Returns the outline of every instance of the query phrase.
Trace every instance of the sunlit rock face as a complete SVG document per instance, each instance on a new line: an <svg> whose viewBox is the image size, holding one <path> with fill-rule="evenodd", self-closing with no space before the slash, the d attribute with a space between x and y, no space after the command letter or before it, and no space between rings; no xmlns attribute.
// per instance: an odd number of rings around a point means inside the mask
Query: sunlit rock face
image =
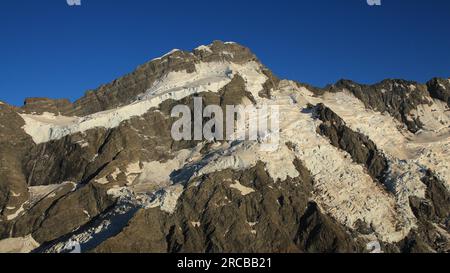
<svg viewBox="0 0 450 273"><path fill-rule="evenodd" d="M450 126L449 96L450 84L449 79L434 79L425 84L402 80L388 80L372 85L363 85L347 80L322 88L277 78L249 49L235 43L218 41L189 51L176 50L146 63L127 75L91 91L73 103L63 99L31 98L20 108L0 102L0 252L64 252L72 242L78 242L84 252L367 252L366 245L379 241L384 252L449 252ZM279 142L275 151L261 150L262 139L238 141L173 140L171 127L177 119L170 114L175 105L185 105L194 110L194 98L203 98L203 106L216 105L225 110L227 105L277 106L279 110Z"/></svg>

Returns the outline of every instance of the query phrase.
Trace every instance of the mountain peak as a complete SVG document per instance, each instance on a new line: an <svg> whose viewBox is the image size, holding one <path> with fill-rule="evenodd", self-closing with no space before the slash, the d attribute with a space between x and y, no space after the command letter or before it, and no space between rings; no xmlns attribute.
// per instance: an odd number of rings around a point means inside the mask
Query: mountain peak
<svg viewBox="0 0 450 273"><path fill-rule="evenodd" d="M137 67L134 71L109 83L102 85L96 89L87 91L84 96L76 101L72 104L66 100L62 99L55 100L44 98L32 98L26 99L25 104L22 109L27 112L41 112L59 113L69 116L84 116L106 110L117 108L131 103L144 94L161 79L172 73L182 72L184 71L189 74L195 73L201 63L207 66L215 63L224 66L221 73L229 70L222 64L239 65L244 65L249 63L253 63L258 67L265 69L254 54L246 47L233 42L214 41L210 44L197 47L192 51L187 51L178 49L174 49L160 57L154 59Z"/></svg>
<svg viewBox="0 0 450 273"><path fill-rule="evenodd" d="M27 99L21 112L4 106L0 114L0 160L5 166L0 169L0 176L4 178L0 198L0 236L25 237L30 234L42 247L35 251L59 252L71 237L77 239L94 251L110 250L123 251L132 245L151 252L171 251L170 245L179 244L177 251L199 252L212 245L228 251L289 251L293 249L307 252L312 241L316 252L339 248L346 251L363 248L367 238L389 244L397 251L417 240L423 241L427 250L446 252L443 245L427 238L442 231L448 218L449 190L450 113L447 106L450 81L435 78L426 85L400 80L387 80L371 86L343 79L327 89L319 89L274 77L257 59L249 49L238 44L217 41L190 51L174 50L141 66L133 72L90 92L73 104L67 101L38 98ZM234 105L276 106L279 111L271 116L279 119L279 126L268 134L269 138L278 131L276 151L260 150L267 136L253 140L212 142L206 139L178 141L171 136L175 120L171 112L177 104L192 107L199 96L208 105L223 107ZM186 232L187 236L198 235L205 239L170 235L191 227L197 232ZM220 215L227 215L235 225L225 227ZM212 231L201 229L201 224L225 228ZM109 233L108 226L120 231L116 236L104 238ZM146 244L159 235L161 244ZM256 234L264 245L253 243ZM274 246L273 236L282 236ZM155 233L154 223L161 224ZM236 246L233 242L249 242ZM436 230L425 231L432 225Z"/></svg>

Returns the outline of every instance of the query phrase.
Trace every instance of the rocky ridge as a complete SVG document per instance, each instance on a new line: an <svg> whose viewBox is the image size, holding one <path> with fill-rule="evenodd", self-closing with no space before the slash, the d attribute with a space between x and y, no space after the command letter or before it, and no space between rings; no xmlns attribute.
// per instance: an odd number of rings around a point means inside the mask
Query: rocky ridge
<svg viewBox="0 0 450 273"><path fill-rule="evenodd" d="M21 109L0 102L0 251L62 252L71 239L80 242L83 251L96 252L366 252L367 243L379 241L384 252L446 252L450 251L449 200L450 178L450 118L449 105L450 79L434 79L425 84L400 80L387 80L374 85L364 85L344 80L322 89L291 81L279 79L266 68L249 49L237 44L217 41L210 45L199 47L191 52L176 50L139 67L132 73L89 92L77 102L36 98L27 100ZM172 107L180 103L192 107L195 96L202 97L206 105L215 104L222 106L233 104L277 105L280 110L280 144L276 152L261 151L259 142L172 141L170 130L175 119L170 114Z"/></svg>

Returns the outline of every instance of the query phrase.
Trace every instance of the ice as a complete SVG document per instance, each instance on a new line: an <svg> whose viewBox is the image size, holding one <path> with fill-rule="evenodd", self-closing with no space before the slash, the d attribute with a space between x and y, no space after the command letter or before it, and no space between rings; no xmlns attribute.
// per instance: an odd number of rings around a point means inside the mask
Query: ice
<svg viewBox="0 0 450 273"><path fill-rule="evenodd" d="M235 180L233 184L229 185L231 186L229 187L237 190L240 191L241 195L243 195L244 196L252 193L256 191L253 189L242 185L239 181Z"/></svg>
<svg viewBox="0 0 450 273"><path fill-rule="evenodd" d="M353 228L357 220L362 220L372 226L377 237L388 242L397 242L404 238L413 226L408 216L401 213L397 208L396 199L387 192L379 185L375 183L362 166L354 163L350 155L330 144L329 140L320 135L315 131L321 122L313 118L311 113L302 111L309 103L313 104L330 102L323 98L318 98L307 90L297 88L295 84L283 81L280 85L281 90L274 93L274 99L280 103L281 128L283 128L281 135L281 141L290 142L294 147L295 156L299 158L311 173L314 179L314 200L318 203L322 210L329 214L339 222L349 228ZM346 99L331 100L336 105L340 105L344 108L351 109L350 105L346 104ZM284 160L280 158L280 166L292 164L291 160ZM292 95L295 96L296 105L291 105ZM358 108L353 115L359 114Z"/></svg>
<svg viewBox="0 0 450 273"><path fill-rule="evenodd" d="M177 202L184 190L184 186L180 184L176 184L165 188L159 192L157 194L155 199L149 204L148 208L152 208L159 207L161 210L170 214L174 213L177 205Z"/></svg>
<svg viewBox="0 0 450 273"><path fill-rule="evenodd" d="M210 47L208 46L202 45L198 47L194 50L196 50L205 51L211 53L212 53L212 51Z"/></svg>
<svg viewBox="0 0 450 273"><path fill-rule="evenodd" d="M196 72L192 73L188 73L185 71L171 72L157 82L145 93L141 99L122 107L97 113L83 117L69 117L47 113L41 115L29 114L19 114L25 121L23 128L27 134L31 136L36 144L44 143L53 140L61 139L66 136L96 128L114 128L120 125L124 121L128 120L133 117L141 116L148 112L151 108L156 108L163 102L169 99L176 100L180 100L193 94L204 92L217 92L223 87L230 82L234 74L239 74L247 81L246 86L248 91L252 92L253 96L258 96L258 93L267 79L266 76L260 73L260 64L253 62L249 62L243 65L239 65L227 62L214 62L212 63L202 63L196 64Z"/></svg>
<svg viewBox="0 0 450 273"><path fill-rule="evenodd" d="M174 53L179 52L177 51L181 51L178 49L174 49L172 50L160 57L152 59L151 61L153 61L160 60L173 54Z"/></svg>

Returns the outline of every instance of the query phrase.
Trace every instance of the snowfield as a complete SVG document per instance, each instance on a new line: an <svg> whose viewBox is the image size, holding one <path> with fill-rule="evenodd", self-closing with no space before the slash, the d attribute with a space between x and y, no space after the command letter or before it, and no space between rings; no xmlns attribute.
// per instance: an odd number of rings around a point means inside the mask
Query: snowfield
<svg viewBox="0 0 450 273"><path fill-rule="evenodd" d="M223 87L231 81L235 74L239 74L246 80L248 91L252 92L253 96L257 96L267 78L260 73L261 65L255 62L249 62L244 65L239 65L229 62L221 63L204 63L196 64L196 72L192 73L182 72L170 72L164 78L157 82L138 99L134 103L115 109L105 111L82 117L72 117L60 116L49 113L45 113L41 115L21 114L21 116L25 122L23 129L31 136L36 144L44 143L53 140L57 140L69 135L100 127L105 128L113 128L117 127L124 121L128 120L133 117L141 116L148 112L151 108L156 108L163 102L169 99L176 100L180 100L193 94L205 92L217 92Z"/></svg>
<svg viewBox="0 0 450 273"><path fill-rule="evenodd" d="M158 80L132 103L122 107L82 117L68 117L45 113L41 115L20 114L25 122L23 129L38 144L60 139L69 135L97 128L114 128L133 117L141 116L167 100L180 100L197 93L219 91L231 81L235 75L239 75L245 80L246 88L254 97L258 105L273 105L279 107L280 123L280 141L276 151L265 151L261 148L265 141L216 144L207 157L201 154L202 144L193 149L179 151L172 159L165 162L130 162L128 166L117 167L107 175L103 174L95 179L95 183L106 185L123 173L128 181L127 186L110 188L109 195L119 198L122 210L109 212L98 226L79 233L74 237L87 244L111 228L111 219L134 213L136 209L158 208L170 215L175 212L178 200L184 191L184 184L196 177L228 169L245 170L255 166L260 161L264 163L267 172L274 181L284 181L288 178L295 178L300 175L293 163L298 158L311 173L314 180L313 198L321 210L349 229L355 229L358 222L362 221L373 229L371 236L385 242L394 243L403 240L418 223L410 207L409 200L410 196L425 197L426 187L422 181L424 171L431 168L450 190L450 112L444 103L430 98L431 105L420 105L418 109L410 113L411 118L418 118L426 125L425 129L413 135L398 121L388 114L367 109L362 102L349 92L326 93L317 97L313 92L290 81L281 81L277 90L273 90L271 99L259 97L259 93L268 79L261 64L253 61L241 65L229 62L196 63L194 73L184 71L170 72ZM349 128L370 138L389 161L389 176L384 185L375 181L368 173L365 167L354 162L350 154L333 146L328 139L320 135L316 130L322 122L314 118L312 113L307 111L308 105L316 105L320 102L340 116ZM0 249L29 249L36 246L31 237L0 241ZM50 196L57 188L50 186L30 188L32 199L36 200ZM245 196L253 194L255 189L244 186L238 181L228 181L232 189ZM7 220L13 220L23 212L23 206L10 215ZM196 50L210 52L212 48L200 45ZM89 143L79 142L80 147L88 147ZM174 171L183 171L177 176L173 177ZM192 222L193 226L200 227L200 223ZM57 248L62 249L65 243L60 243Z"/></svg>

